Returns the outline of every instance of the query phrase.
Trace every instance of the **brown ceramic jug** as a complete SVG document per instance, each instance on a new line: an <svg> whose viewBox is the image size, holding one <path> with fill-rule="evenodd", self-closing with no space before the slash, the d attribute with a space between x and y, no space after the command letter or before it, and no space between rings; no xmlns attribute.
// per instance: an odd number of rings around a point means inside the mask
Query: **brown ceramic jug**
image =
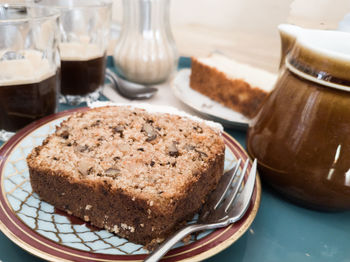
<svg viewBox="0 0 350 262"><path fill-rule="evenodd" d="M290 199L307 207L324 210L343 210L350 209L350 34L336 31L308 30L289 25L279 25L282 43L282 51L280 73L274 89L266 100L249 128L247 139L247 146L250 156L258 159L260 173L264 181Z"/></svg>

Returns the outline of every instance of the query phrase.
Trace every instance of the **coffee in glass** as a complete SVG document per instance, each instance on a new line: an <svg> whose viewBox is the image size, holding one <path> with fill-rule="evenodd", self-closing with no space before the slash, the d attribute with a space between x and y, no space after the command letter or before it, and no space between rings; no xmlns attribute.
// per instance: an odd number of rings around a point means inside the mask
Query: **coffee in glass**
<svg viewBox="0 0 350 262"><path fill-rule="evenodd" d="M61 37L59 47L61 59L61 95L60 102L72 104L79 104L83 102L92 102L97 100L100 94L100 90L103 86L105 77L106 53L108 44L111 19L111 2L107 0L37 0L35 5L44 6L49 6L52 8L56 8L61 11L60 24L60 29Z"/></svg>
<svg viewBox="0 0 350 262"><path fill-rule="evenodd" d="M59 70L60 63L57 44L59 33L58 24L59 13L49 9L40 7L35 7L28 5L2 4L0 7L3 13L0 17L0 140L5 141L16 131L35 120L51 114L57 111L59 87L60 83Z"/></svg>
<svg viewBox="0 0 350 262"><path fill-rule="evenodd" d="M60 43L61 63L61 71L62 75L61 84L61 93L64 95L74 95L83 96L94 92L100 88L104 83L105 75L106 57L105 53L100 51L96 45L90 44L85 45L73 43Z"/></svg>

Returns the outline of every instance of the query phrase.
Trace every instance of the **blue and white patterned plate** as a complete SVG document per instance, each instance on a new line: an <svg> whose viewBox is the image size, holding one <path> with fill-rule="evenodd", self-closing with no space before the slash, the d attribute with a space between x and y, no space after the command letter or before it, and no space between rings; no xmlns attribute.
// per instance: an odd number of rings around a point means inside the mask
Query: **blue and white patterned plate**
<svg viewBox="0 0 350 262"><path fill-rule="evenodd" d="M33 148L41 144L48 134L54 133L56 127L74 111L87 109L85 108L56 114L29 126L20 132L0 149L0 172L1 186L0 209L0 229L16 243L32 253L46 259L59 261L63 259L84 261L97 259L102 261L121 260L137 260L144 259L148 252L139 245L132 243L105 230L95 228L81 220L57 210L51 205L41 200L36 193L32 192L26 158ZM202 233L188 243L180 243L169 252L177 261L187 257L202 258L215 254L213 250L222 250L215 248L220 245L228 246L232 242L232 236L239 234L237 238L247 229L254 218L259 205L260 195L260 182L257 182L256 196L251 208L240 227L219 239L214 247L204 248L220 230L208 231ZM245 152L236 141L225 133L226 150L225 155L225 169L229 169L238 157L247 157ZM240 232L242 226L244 231ZM203 253L208 254L203 257Z"/></svg>

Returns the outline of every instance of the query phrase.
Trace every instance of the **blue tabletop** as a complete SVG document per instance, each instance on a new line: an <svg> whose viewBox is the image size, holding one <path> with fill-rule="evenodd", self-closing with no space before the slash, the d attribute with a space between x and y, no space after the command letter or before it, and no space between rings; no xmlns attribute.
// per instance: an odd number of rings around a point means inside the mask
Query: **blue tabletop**
<svg viewBox="0 0 350 262"><path fill-rule="evenodd" d="M264 261L272 262L277 261L291 262L298 261L308 261L313 262L334 261L341 262L350 261L350 212L327 213L310 210L294 205L278 195L266 185L262 182L262 189L261 204L257 215L249 230L236 242L220 253L208 259L207 261L241 261L245 262ZM16 261L36 262L42 260L28 253L10 241L5 235L0 232L0 261L6 262L10 261L18 262ZM245 147L246 131L225 130L231 135L240 143ZM180 59L180 67L186 67L189 63L189 59ZM68 107L60 106L60 110L68 109Z"/></svg>

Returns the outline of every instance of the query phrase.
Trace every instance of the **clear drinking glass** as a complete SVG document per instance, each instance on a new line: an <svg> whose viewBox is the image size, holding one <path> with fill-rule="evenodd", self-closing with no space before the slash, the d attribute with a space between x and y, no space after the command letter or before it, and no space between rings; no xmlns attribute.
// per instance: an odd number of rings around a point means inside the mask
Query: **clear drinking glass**
<svg viewBox="0 0 350 262"><path fill-rule="evenodd" d="M79 104L83 102L91 102L95 101L99 98L101 89L104 83L105 75L106 57L106 53L109 40L109 35L111 20L112 2L105 0L37 0L35 5L44 6L48 6L61 10L60 26L61 38L59 46L61 61L61 97L60 102L72 104Z"/></svg>
<svg viewBox="0 0 350 262"><path fill-rule="evenodd" d="M53 113L57 110L59 89L60 83L59 71L60 61L58 50L59 30L59 12L51 9L23 4L0 4L0 140L5 141L18 130L33 121Z"/></svg>

